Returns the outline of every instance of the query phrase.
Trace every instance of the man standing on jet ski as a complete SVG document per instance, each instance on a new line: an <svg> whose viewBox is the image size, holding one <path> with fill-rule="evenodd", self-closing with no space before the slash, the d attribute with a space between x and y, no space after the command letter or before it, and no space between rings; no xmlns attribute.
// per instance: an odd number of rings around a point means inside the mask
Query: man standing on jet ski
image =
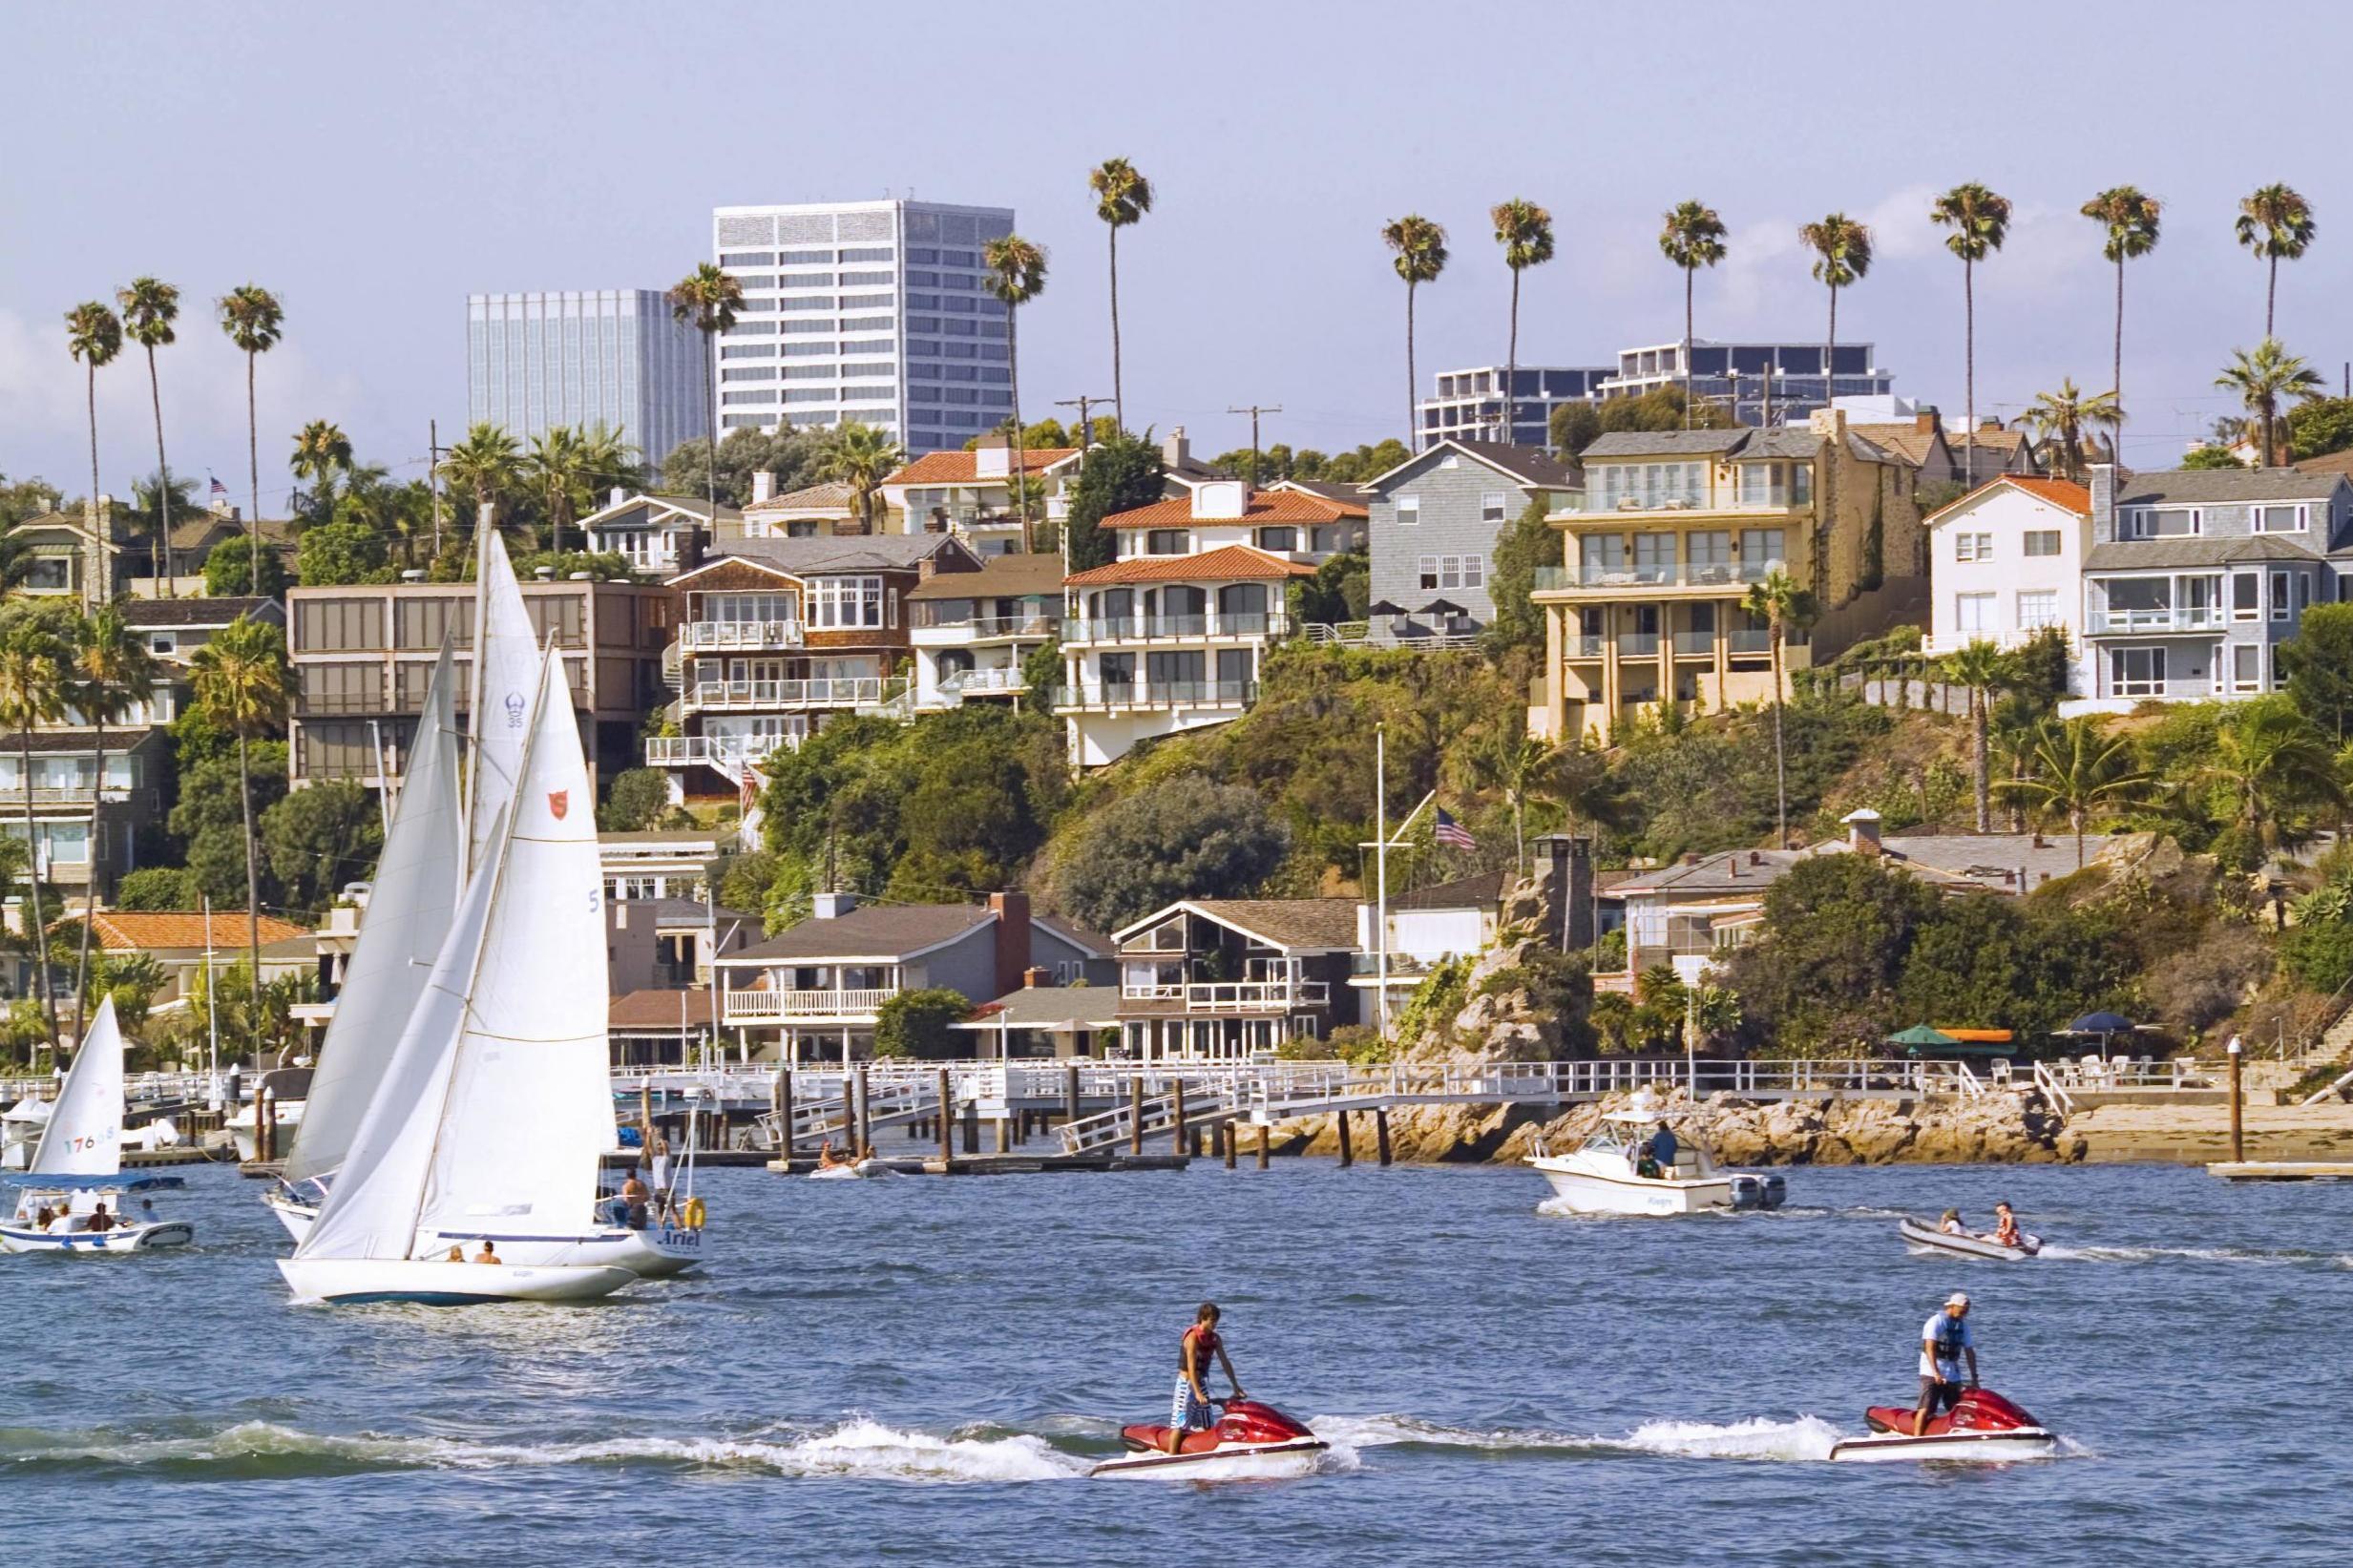
<svg viewBox="0 0 2353 1568"><path fill-rule="evenodd" d="M1979 1387L1979 1372L1972 1336L1966 1318L1970 1303L1965 1293L1954 1292L1941 1310L1927 1320L1922 1332L1921 1394L1916 1411L1913 1436L1922 1435L1930 1419L1958 1403L1963 1393L1962 1362L1966 1357L1968 1389Z"/></svg>
<svg viewBox="0 0 2353 1568"><path fill-rule="evenodd" d="M1216 1414L1204 1381L1212 1354L1223 1367L1235 1400L1246 1397L1216 1328L1221 1313L1215 1303L1202 1303L1195 1322L1181 1338L1180 1369L1174 1387L1167 1453L1180 1453L1185 1436L1190 1432L1208 1430L1216 1425Z"/></svg>

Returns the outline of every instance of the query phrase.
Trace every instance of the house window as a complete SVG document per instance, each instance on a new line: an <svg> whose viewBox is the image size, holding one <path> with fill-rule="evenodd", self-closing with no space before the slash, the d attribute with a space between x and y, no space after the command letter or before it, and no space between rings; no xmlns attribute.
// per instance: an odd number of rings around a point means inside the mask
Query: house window
<svg viewBox="0 0 2353 1568"><path fill-rule="evenodd" d="M2275 570L2270 575L2270 617L2276 620L2287 620L2290 615L2289 585L2291 574L2283 570Z"/></svg>
<svg viewBox="0 0 2353 1568"><path fill-rule="evenodd" d="M2237 692L2256 692L2261 690L2262 649L2253 644L2243 644L2232 647L2232 689Z"/></svg>
<svg viewBox="0 0 2353 1568"><path fill-rule="evenodd" d="M1189 553L1189 532L1185 530L1149 530L1145 536L1145 554L1153 555L1182 555Z"/></svg>
<svg viewBox="0 0 2353 1568"><path fill-rule="evenodd" d="M2195 508L2127 508L2118 515L2117 537L2123 540L2132 540L2198 535L2202 533L2202 510Z"/></svg>
<svg viewBox="0 0 2353 1568"><path fill-rule="evenodd" d="M1748 529L1741 532L1740 541L1741 562L1751 577L1760 576L1771 568L1786 564L1786 533L1782 529Z"/></svg>
<svg viewBox="0 0 2353 1568"><path fill-rule="evenodd" d="M2300 505L2271 505L2254 508L2254 533L2275 533L2302 532L2307 530L2307 509Z"/></svg>
<svg viewBox="0 0 2353 1568"><path fill-rule="evenodd" d="M2260 579L2253 573L2240 573L2233 575L2233 617L2239 620L2260 619L2259 598L2260 593Z"/></svg>
<svg viewBox="0 0 2353 1568"><path fill-rule="evenodd" d="M1418 494L1400 494L1396 501L1397 520L1399 526L1418 526L1419 522L1419 500Z"/></svg>
<svg viewBox="0 0 2353 1568"><path fill-rule="evenodd" d="M61 591L71 588L71 557L63 555L34 556L30 563L24 582L26 588L38 591Z"/></svg>
<svg viewBox="0 0 2353 1568"><path fill-rule="evenodd" d="M2117 648L2111 651L2111 695L2121 696L2159 696L2164 694L2166 679L2166 650L2161 647Z"/></svg>
<svg viewBox="0 0 2353 1568"><path fill-rule="evenodd" d="M1955 599L1956 612L1955 628L1961 633L1983 634L1995 631L1995 595L1990 593L1959 594Z"/></svg>
<svg viewBox="0 0 2353 1568"><path fill-rule="evenodd" d="M2022 591L2017 595L2017 624L2022 631L2031 631L2056 624L2058 617L2056 590Z"/></svg>
<svg viewBox="0 0 2353 1568"><path fill-rule="evenodd" d="M1505 520L1508 503L1506 492L1485 492L1481 498L1481 522L1488 524L1499 524Z"/></svg>
<svg viewBox="0 0 2353 1568"><path fill-rule="evenodd" d="M177 645L175 634L160 633L153 636L150 640L150 651L155 654L167 656L175 653Z"/></svg>
<svg viewBox="0 0 2353 1568"><path fill-rule="evenodd" d="M884 603L883 581L879 576L817 577L810 582L809 625L816 629L879 628L884 625Z"/></svg>
<svg viewBox="0 0 2353 1568"><path fill-rule="evenodd" d="M1992 535L1985 533L1962 533L1955 536L1955 557L1958 562L1980 562L1992 560Z"/></svg>
<svg viewBox="0 0 2353 1568"><path fill-rule="evenodd" d="M1294 527L1271 527L1258 530L1258 544L1260 549L1272 553L1288 553L1299 550L1299 531Z"/></svg>
<svg viewBox="0 0 2353 1568"><path fill-rule="evenodd" d="M2028 557L2047 557L2059 555L2062 552L2062 533L2057 530L2028 530L2023 533L2023 554Z"/></svg>

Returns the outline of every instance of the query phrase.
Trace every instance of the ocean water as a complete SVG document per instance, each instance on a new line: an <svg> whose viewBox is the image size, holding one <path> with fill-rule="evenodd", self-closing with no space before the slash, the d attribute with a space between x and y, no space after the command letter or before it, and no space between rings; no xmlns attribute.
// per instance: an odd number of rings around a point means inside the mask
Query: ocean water
<svg viewBox="0 0 2353 1568"><path fill-rule="evenodd" d="M200 1224L194 1249L130 1259L0 1258L0 1542L11 1562L746 1563L1196 1564L1855 1562L2324 1563L2353 1559L2344 1327L2353 1305L2353 1185L2231 1187L2174 1167L1795 1169L1783 1212L1667 1221L1573 1219L1544 1212L1542 1179L1521 1168L1379 1168L1282 1160L1269 1173L1199 1162L1187 1173L812 1182L742 1170L706 1173L715 1259L707 1273L583 1307L293 1307L272 1265L284 1243L251 1181L202 1169L172 1204ZM1125 1421L1165 1419L1178 1335L1200 1299L1216 1298L1244 1384L1334 1443L1320 1473L1300 1480L1221 1485L1085 1479ZM1910 1401L1921 1322L1954 1286L1972 1291L1985 1379L2069 1437L2063 1457L2004 1467L1846 1466L1823 1462L1867 1404ZM2003 1196L2053 1245L2042 1260L2013 1265L1912 1258L1894 1236L1896 1216L1957 1205L1978 1223Z"/></svg>

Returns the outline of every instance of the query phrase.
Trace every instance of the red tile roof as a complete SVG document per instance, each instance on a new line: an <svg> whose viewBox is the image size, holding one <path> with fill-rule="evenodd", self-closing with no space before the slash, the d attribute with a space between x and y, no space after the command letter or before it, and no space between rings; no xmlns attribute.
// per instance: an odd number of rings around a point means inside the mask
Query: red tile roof
<svg viewBox="0 0 2353 1568"><path fill-rule="evenodd" d="M925 454L882 480L884 486L962 484L984 482L977 470L977 453L970 451L938 451ZM1023 472L1039 473L1078 453L1078 449L1041 448L1029 449L1021 455Z"/></svg>
<svg viewBox="0 0 2353 1568"><path fill-rule="evenodd" d="M1134 556L1068 576L1066 584L1081 587L1159 581L1187 581L1282 578L1315 575L1315 567L1292 562L1249 546L1233 545L1193 554Z"/></svg>
<svg viewBox="0 0 2353 1568"><path fill-rule="evenodd" d="M206 916L200 912L109 911L93 916L93 935L99 946L106 951L200 950L207 946ZM216 912L210 916L211 946L227 952L244 951L249 937L246 916L242 913ZM263 946L308 935L305 928L265 914L259 917L259 934Z"/></svg>
<svg viewBox="0 0 2353 1568"><path fill-rule="evenodd" d="M2091 511L2088 487L2076 482L2027 475L2003 475L1990 480L1929 514L1924 522L1931 525L1946 515L1972 504L2001 486L2014 487L2045 502L2080 516L2090 517Z"/></svg>
<svg viewBox="0 0 2353 1568"><path fill-rule="evenodd" d="M1294 523L1328 523L1347 519L1365 519L1369 514L1367 503L1344 501L1300 491L1271 490L1252 492L1242 519L1197 518L1193 513L1191 496L1179 496L1104 517L1101 526L1115 528L1172 528L1204 525L1257 526Z"/></svg>

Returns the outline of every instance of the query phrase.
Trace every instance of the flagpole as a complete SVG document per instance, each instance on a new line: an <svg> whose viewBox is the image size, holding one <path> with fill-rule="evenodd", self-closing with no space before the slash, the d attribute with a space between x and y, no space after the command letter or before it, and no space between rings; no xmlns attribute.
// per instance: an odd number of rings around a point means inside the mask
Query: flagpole
<svg viewBox="0 0 2353 1568"><path fill-rule="evenodd" d="M1378 1015L1381 1038L1387 1040L1390 1023L1390 1001L1388 980L1388 952L1386 856L1389 837L1385 817L1385 725L1376 723L1376 872L1377 893L1376 931Z"/></svg>

